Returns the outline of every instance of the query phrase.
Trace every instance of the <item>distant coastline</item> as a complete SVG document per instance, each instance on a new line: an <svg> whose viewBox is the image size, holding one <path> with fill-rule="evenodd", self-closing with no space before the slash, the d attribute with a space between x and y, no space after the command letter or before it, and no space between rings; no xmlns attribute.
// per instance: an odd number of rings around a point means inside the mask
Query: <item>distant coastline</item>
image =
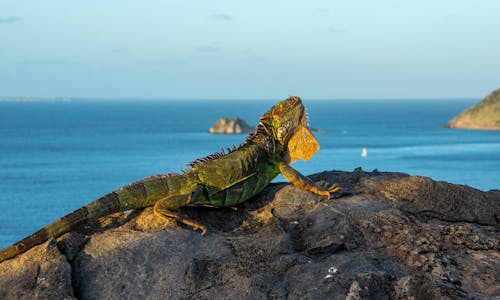
<svg viewBox="0 0 500 300"><path fill-rule="evenodd" d="M68 102L74 100L74 98L70 97L46 97L26 96L0 96L0 102L56 102L54 101L61 102Z"/></svg>

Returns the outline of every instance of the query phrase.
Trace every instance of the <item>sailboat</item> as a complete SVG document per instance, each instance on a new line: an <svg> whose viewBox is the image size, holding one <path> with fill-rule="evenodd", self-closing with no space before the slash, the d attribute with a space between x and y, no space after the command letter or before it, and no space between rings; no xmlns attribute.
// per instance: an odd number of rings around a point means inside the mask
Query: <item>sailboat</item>
<svg viewBox="0 0 500 300"><path fill-rule="evenodd" d="M365 148L363 148L361 154L362 157L367 157L368 156L367 149Z"/></svg>

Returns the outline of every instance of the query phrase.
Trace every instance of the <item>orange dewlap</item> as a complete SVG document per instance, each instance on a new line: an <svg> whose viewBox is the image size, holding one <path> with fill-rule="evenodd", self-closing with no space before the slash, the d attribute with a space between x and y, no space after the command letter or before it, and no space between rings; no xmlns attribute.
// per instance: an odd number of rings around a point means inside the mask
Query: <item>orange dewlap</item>
<svg viewBox="0 0 500 300"><path fill-rule="evenodd" d="M315 138L307 127L300 127L297 131L291 138L288 144L288 149L290 154L290 158L291 162L293 162L300 158L306 161L312 157L320 148L319 144Z"/></svg>

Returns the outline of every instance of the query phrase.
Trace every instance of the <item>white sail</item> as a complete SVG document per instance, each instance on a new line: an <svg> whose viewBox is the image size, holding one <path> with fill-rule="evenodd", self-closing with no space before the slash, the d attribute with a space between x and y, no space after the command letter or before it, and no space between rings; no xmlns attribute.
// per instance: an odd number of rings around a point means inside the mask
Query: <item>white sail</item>
<svg viewBox="0 0 500 300"><path fill-rule="evenodd" d="M368 155L367 149L365 148L363 148L361 154L362 157L367 157Z"/></svg>

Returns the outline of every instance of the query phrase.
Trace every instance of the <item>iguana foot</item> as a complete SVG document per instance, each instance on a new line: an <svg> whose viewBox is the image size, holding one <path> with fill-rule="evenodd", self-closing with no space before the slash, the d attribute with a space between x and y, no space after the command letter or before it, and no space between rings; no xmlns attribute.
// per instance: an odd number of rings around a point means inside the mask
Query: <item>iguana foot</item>
<svg viewBox="0 0 500 300"><path fill-rule="evenodd" d="M193 228L193 230L201 230L201 235L205 235L207 230L205 226L198 223L192 220L187 219L183 218L176 214L168 210L161 208L158 207L158 205L155 205L153 211L155 215L155 216L159 217L164 220L167 221L170 219L175 219L175 220L183 223Z"/></svg>
<svg viewBox="0 0 500 300"><path fill-rule="evenodd" d="M192 227L194 231L199 229L200 231L201 229L201 235L205 235L207 230L205 226L198 223L192 220L186 219L180 219L178 220L185 224Z"/></svg>
<svg viewBox="0 0 500 300"><path fill-rule="evenodd" d="M322 188L324 190L324 194L323 192L322 195L329 199L331 198L331 194L337 193L342 191L342 188L336 184L334 183L330 183L324 180L322 180L318 182L318 186Z"/></svg>

